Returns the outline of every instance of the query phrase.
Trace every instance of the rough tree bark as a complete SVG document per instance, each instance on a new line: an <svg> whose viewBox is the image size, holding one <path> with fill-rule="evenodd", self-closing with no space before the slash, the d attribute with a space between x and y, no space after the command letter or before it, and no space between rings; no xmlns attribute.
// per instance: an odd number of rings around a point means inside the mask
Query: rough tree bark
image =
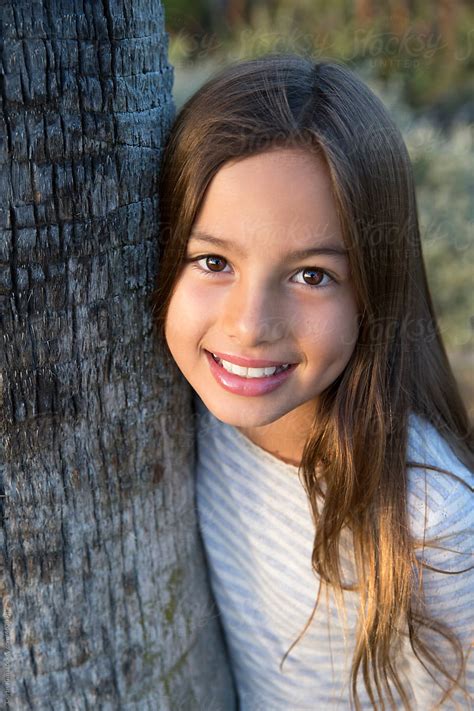
<svg viewBox="0 0 474 711"><path fill-rule="evenodd" d="M149 299L156 271L158 200L156 189L160 150L175 111L171 96L173 72L168 63L163 11L158 0L2 0L0 7L0 394L2 401L0 459L0 709L173 709L234 709L234 694L219 622L209 588L196 521L192 481L194 454L190 392L177 373L165 371L153 333Z"/></svg>

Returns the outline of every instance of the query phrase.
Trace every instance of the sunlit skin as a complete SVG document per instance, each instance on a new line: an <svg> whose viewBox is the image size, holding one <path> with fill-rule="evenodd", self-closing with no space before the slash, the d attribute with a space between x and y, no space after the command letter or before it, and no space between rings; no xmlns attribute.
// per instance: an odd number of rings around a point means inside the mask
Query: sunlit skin
<svg viewBox="0 0 474 711"><path fill-rule="evenodd" d="M167 344L180 370L210 411L220 420L234 426L256 444L286 462L299 465L318 397L344 370L354 349L358 333L358 312L347 255L321 255L295 259L287 256L295 250L332 245L345 250L326 164L321 157L298 148L281 148L225 164L211 180L193 228L224 239L229 246L219 247L192 236L188 242L186 258L203 257L197 262L186 261L171 299L165 326ZM211 374L205 350L287 363L297 362L298 366L279 388L262 396L248 396L227 392Z"/></svg>

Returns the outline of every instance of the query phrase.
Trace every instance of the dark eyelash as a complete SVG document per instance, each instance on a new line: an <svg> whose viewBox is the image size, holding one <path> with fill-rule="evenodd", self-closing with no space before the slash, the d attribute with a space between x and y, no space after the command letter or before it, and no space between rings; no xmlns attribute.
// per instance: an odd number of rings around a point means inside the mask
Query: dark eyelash
<svg viewBox="0 0 474 711"><path fill-rule="evenodd" d="M325 288L337 282L334 277L325 270L319 267L311 266L307 266L299 268L295 273L295 275L303 271L309 270L320 271L331 280L329 284L317 285L305 284L308 288L318 289ZM198 262L208 257L216 257L227 263L227 260L219 255L215 254L205 254L196 257L184 259L186 263L191 263ZM203 275L214 277L224 272L215 272L204 269L197 264L193 264L193 268L197 269Z"/></svg>

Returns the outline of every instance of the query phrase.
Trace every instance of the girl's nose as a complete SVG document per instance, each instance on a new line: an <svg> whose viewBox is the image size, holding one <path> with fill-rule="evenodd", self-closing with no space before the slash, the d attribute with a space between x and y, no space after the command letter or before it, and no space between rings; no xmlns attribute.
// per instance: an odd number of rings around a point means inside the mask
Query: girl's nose
<svg viewBox="0 0 474 711"><path fill-rule="evenodd" d="M223 330L226 335L237 340L243 347L254 347L261 343L271 343L281 340L287 333L287 321L279 306L278 299L267 289L241 285L239 289L236 285L228 294L223 306Z"/></svg>

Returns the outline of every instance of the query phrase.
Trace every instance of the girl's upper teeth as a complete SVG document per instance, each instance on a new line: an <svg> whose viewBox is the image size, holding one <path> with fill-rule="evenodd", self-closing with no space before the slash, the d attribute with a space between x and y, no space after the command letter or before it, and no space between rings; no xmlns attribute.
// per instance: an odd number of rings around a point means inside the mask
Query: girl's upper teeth
<svg viewBox="0 0 474 711"><path fill-rule="evenodd" d="M221 359L213 354L214 358L227 371L240 376L250 378L254 378L267 376L275 374L275 372L283 370L289 367L289 364L283 364L280 366L276 366L260 368L246 368Z"/></svg>

